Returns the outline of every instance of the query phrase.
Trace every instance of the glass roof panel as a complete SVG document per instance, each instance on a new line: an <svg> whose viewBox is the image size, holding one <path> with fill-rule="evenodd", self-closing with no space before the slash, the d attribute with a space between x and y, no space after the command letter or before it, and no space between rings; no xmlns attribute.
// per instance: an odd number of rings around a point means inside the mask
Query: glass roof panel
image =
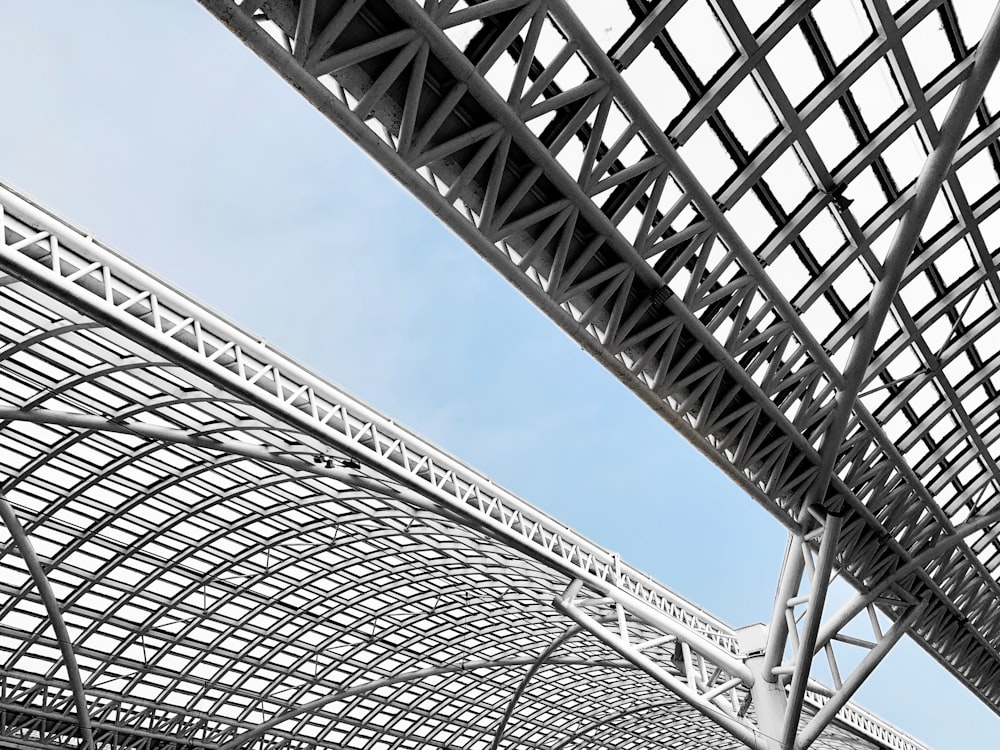
<svg viewBox="0 0 1000 750"><path fill-rule="evenodd" d="M915 181L926 159L926 154L922 147L916 128L910 128L899 136L882 151L882 157L898 190L904 189Z"/></svg>
<svg viewBox="0 0 1000 750"><path fill-rule="evenodd" d="M734 46L706 0L687 0L667 24L667 30L669 37L703 84L713 78L735 51Z"/></svg>
<svg viewBox="0 0 1000 750"><path fill-rule="evenodd" d="M982 36L988 21L995 8L990 3L977 0L951 0L956 14L964 43L968 48L977 45Z"/></svg>
<svg viewBox="0 0 1000 750"><path fill-rule="evenodd" d="M994 157L986 149L976 154L956 171L967 198L973 203L977 202L987 194L996 189L999 180Z"/></svg>
<svg viewBox="0 0 1000 750"><path fill-rule="evenodd" d="M808 128L808 134L827 167L831 168L845 159L858 145L858 141L841 107L835 103L824 111Z"/></svg>
<svg viewBox="0 0 1000 750"><path fill-rule="evenodd" d="M708 126L703 126L686 142L678 150L687 163L697 170L702 179L702 183L709 192L714 193L732 176L735 166L732 158L720 141L715 132Z"/></svg>
<svg viewBox="0 0 1000 750"><path fill-rule="evenodd" d="M720 105L719 111L732 128L744 149L749 152L754 151L764 138L775 129L777 121L773 112L753 79L748 77L739 83L733 91Z"/></svg>
<svg viewBox="0 0 1000 750"><path fill-rule="evenodd" d="M908 62L912 67L921 86L925 87L935 79L948 67L954 63L955 57L938 13L930 13L911 31L904 38L905 54ZM895 54L900 55L898 50Z"/></svg>
<svg viewBox="0 0 1000 750"><path fill-rule="evenodd" d="M822 36L832 55L834 63L838 66L858 48L862 43L873 35L874 31L865 10L857 0L822 0L810 11L819 26Z"/></svg>
<svg viewBox="0 0 1000 750"><path fill-rule="evenodd" d="M797 26L784 37L767 56L767 62L792 105L796 106L824 81L822 73L800 27Z"/></svg>
<svg viewBox="0 0 1000 750"><path fill-rule="evenodd" d="M813 184L794 149L789 148L783 151L764 175L763 179L781 203L783 209L788 212L800 203L813 188Z"/></svg>
<svg viewBox="0 0 1000 750"><path fill-rule="evenodd" d="M623 72L624 80L642 97L644 105L653 117L664 129L689 103L691 96L672 70L666 65L658 52L651 46L646 48Z"/></svg>
<svg viewBox="0 0 1000 750"><path fill-rule="evenodd" d="M904 102L898 87L893 81L890 68L886 62L880 60L861 75L851 87L850 91L866 125L870 131L874 131L894 113L902 107Z"/></svg>
<svg viewBox="0 0 1000 750"><path fill-rule="evenodd" d="M859 223L864 224L885 205L885 194L873 168L869 167L852 180L845 192L846 197L852 201L850 207L852 214Z"/></svg>

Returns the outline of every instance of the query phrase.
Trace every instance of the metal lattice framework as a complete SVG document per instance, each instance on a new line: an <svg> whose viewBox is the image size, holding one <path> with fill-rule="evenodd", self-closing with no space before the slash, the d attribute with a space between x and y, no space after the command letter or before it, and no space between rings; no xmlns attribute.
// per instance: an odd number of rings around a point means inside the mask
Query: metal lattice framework
<svg viewBox="0 0 1000 750"><path fill-rule="evenodd" d="M848 701L901 635L910 634L994 710L1000 711L1000 467L1000 342L991 334L997 318L997 116L989 84L1000 53L1000 21L959 0L891 2L827 0L774 4L728 0L482 0L200 0L203 4L373 156L567 332L788 526L791 536L768 626L734 629L126 261L22 196L4 188L0 347L3 579L0 583L0 729L5 744L28 747L349 747L364 750L432 746L496 750L510 744L558 750L586 743L607 747L919 748L918 743ZM827 589L841 575L858 593L836 613L825 612ZM816 682L812 661L823 653L833 684ZM865 654L850 664L840 655L845 644Z"/></svg>
<svg viewBox="0 0 1000 750"><path fill-rule="evenodd" d="M664 746L681 748L765 746L749 691L754 681L739 633L686 600L187 298L17 193L0 187L4 240L0 255L0 375L3 481L0 510L7 533L0 558L0 738L12 747L151 748L495 748L511 745L542 748ZM923 750L916 741L852 704L824 732L819 746ZM805 713L818 715L827 699L811 691Z"/></svg>
<svg viewBox="0 0 1000 750"><path fill-rule="evenodd" d="M369 0L346 2L299 0L201 0L208 9L401 181L550 317L789 526L805 550L789 558L771 628L766 679L790 679L790 706L800 705L813 654L827 647L837 628L820 629L826 580L819 585L801 637L803 657L788 656L785 611L794 608L806 559L823 546L823 577L842 574L862 591L851 614L874 608L908 625L910 634L992 708L1000 708L998 487L1000 344L992 330L997 322L997 105L985 91L997 59L996 29L981 4L943 1L739 3L728 0L621 0L572 4L559 0ZM785 720L781 741L791 744L799 722L796 714ZM874 661L884 650L880 631L871 642Z"/></svg>

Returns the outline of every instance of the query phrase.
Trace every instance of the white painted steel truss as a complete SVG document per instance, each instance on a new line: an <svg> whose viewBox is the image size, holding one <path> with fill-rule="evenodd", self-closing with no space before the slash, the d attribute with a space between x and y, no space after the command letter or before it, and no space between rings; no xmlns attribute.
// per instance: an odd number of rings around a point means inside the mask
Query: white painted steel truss
<svg viewBox="0 0 1000 750"><path fill-rule="evenodd" d="M804 540L828 539L823 570L812 590L801 658L785 667L785 611L797 591L808 549L786 563L781 585L791 591L776 602L765 676L788 675L790 695L780 740L790 747L798 730L814 647L828 648L832 634L819 641L826 582L834 572L857 587L861 600L896 621L994 710L1000 710L1000 529L993 516L1000 497L1000 344L991 333L998 323L1000 283L995 263L999 104L985 91L997 60L996 23L968 4L947 0L755 3L726 0L616 0L570 3L560 0L201 0L202 4L416 195L552 319ZM871 662L877 662L902 629L874 635ZM848 677L829 700L836 706L857 685ZM849 4L857 27L851 34L836 24ZM823 533L831 510L839 529Z"/></svg>
<svg viewBox="0 0 1000 750"><path fill-rule="evenodd" d="M233 750L237 748L596 747L738 747L748 740L765 747L749 692L755 680L737 633L731 627L227 322L30 201L0 187L3 230L0 266L0 459L4 468L0 513L9 536L0 548L0 741L6 746ZM817 741L820 747L923 749L917 742L854 705L846 705ZM822 697L808 694L806 716L821 711Z"/></svg>

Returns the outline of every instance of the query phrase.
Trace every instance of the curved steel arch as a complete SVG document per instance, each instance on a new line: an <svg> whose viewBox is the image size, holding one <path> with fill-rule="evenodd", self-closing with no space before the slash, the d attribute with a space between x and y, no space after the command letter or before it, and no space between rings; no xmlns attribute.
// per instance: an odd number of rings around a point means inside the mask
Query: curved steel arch
<svg viewBox="0 0 1000 750"><path fill-rule="evenodd" d="M61 612L59 603L31 542L11 505L0 492L0 518L13 539L20 555L28 568L58 641L64 667L67 673L72 690L81 740L86 750L95 750L93 730L87 698L71 636Z"/></svg>

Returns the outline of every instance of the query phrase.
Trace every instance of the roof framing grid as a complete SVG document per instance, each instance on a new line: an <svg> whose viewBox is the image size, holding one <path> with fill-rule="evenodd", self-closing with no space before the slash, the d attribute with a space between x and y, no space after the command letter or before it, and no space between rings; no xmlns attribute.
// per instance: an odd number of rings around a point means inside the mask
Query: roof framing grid
<svg viewBox="0 0 1000 750"><path fill-rule="evenodd" d="M580 344L794 531L816 476L830 476L816 503L846 509L835 566L865 593L889 579L904 598L929 601L911 635L993 709L999 709L998 527L976 524L997 505L998 349L987 334L997 321L998 279L986 227L997 206L997 116L990 97L974 106L973 123L961 137L902 276L870 359L845 378L848 355L866 321L869 293L886 275L885 245L917 195L916 173L940 140L940 110L974 70L984 27L950 0L911 1L896 12L885 0L858 0L852 33L835 26L828 3L785 3L757 20L752 7L726 0L624 1L576 7L559 0L317 2L202 0L203 4L408 188ZM823 435L846 416L842 439L823 461ZM938 558L926 557L939 539L963 539ZM914 60L914 44L930 39L930 52ZM598 43L593 32L607 26L614 37ZM717 44L690 45L714 33ZM653 79L662 94L646 95Z"/></svg>
<svg viewBox="0 0 1000 750"><path fill-rule="evenodd" d="M0 735L10 746L234 750L238 747L305 748L552 746L646 747L650 741L681 748L740 746L711 718L590 633L579 632L553 603L570 581L589 624L602 628L619 618L642 646L642 663L690 686L695 701L728 706L746 732L753 732L755 712L746 698L751 681L737 633L728 625L257 340L21 195L0 186L4 244L0 252L0 419L5 527L14 535L0 547ZM923 750L918 742L853 704L823 734L818 745ZM822 710L824 695L808 693L806 715Z"/></svg>

